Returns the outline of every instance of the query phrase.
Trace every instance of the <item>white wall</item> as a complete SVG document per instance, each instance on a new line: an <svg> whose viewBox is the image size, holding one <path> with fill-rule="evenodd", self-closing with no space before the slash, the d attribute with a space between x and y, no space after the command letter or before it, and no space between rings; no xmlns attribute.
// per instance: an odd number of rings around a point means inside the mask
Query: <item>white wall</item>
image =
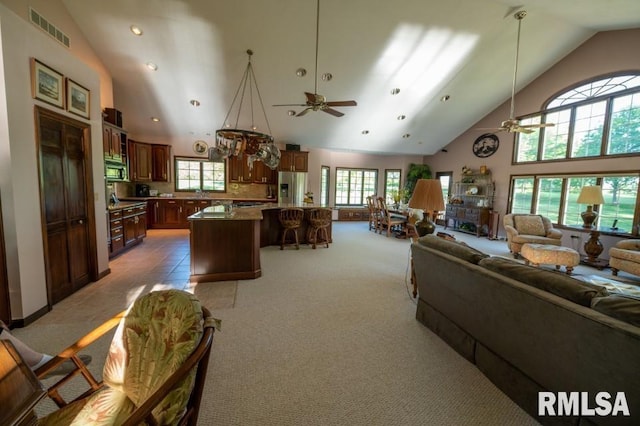
<svg viewBox="0 0 640 426"><path fill-rule="evenodd" d="M107 238L103 168L101 104L100 99L101 86L99 74L75 56L70 51L39 29L22 19L0 3L0 35L2 43L2 62L5 96L1 97L2 105L0 109L0 165L0 190L2 202L12 318L18 319L27 317L47 305L47 300L39 192L38 161L35 139L34 106L39 105L75 119L88 122L91 126L92 151L91 156L93 170L96 231L98 246L98 270L103 271L108 268ZM90 121L33 99L31 95L30 60L32 56L90 90ZM76 25L69 19L68 26Z"/></svg>

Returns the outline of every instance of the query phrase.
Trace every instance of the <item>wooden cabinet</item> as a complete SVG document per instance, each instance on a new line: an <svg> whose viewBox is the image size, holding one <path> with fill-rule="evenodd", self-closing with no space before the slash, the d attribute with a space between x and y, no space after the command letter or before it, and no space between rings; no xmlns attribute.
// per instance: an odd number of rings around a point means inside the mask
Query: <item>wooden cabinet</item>
<svg viewBox="0 0 640 426"><path fill-rule="evenodd" d="M148 143L140 142L129 140L129 160L130 180L137 182L152 181L152 145Z"/></svg>
<svg viewBox="0 0 640 426"><path fill-rule="evenodd" d="M183 200L175 199L159 199L148 202L154 204L150 209L151 213L148 228L172 229L179 228L188 228L189 224L188 217L193 214L211 205L211 201L207 199L198 200L196 199L187 199Z"/></svg>
<svg viewBox="0 0 640 426"><path fill-rule="evenodd" d="M256 183L273 184L277 184L278 178L278 173L277 169L272 169L267 166L263 162L259 161L260 162L254 162L253 177L253 182Z"/></svg>
<svg viewBox="0 0 640 426"><path fill-rule="evenodd" d="M140 243L146 235L147 223L147 203L138 203L118 208L114 208L109 211L110 256L111 257L115 256L125 249Z"/></svg>
<svg viewBox="0 0 640 426"><path fill-rule="evenodd" d="M229 182L244 183L253 183L252 172L249 168L247 161L247 157L244 155L239 155L237 156L232 156L228 158L229 178ZM255 167L255 161L254 164Z"/></svg>
<svg viewBox="0 0 640 426"><path fill-rule="evenodd" d="M369 221L369 212L367 208L340 208L338 211L338 221Z"/></svg>
<svg viewBox="0 0 640 426"><path fill-rule="evenodd" d="M308 152L298 151L281 151L281 156L280 163L278 169L280 171L308 172Z"/></svg>
<svg viewBox="0 0 640 426"><path fill-rule="evenodd" d="M104 159L109 161L122 162L126 162L127 142L127 133L122 129L107 123L103 123L103 145Z"/></svg>
<svg viewBox="0 0 640 426"><path fill-rule="evenodd" d="M452 194L445 210L445 229L450 226L454 229L464 232L473 233L479 236L489 234L490 220L490 214L493 202L495 186L490 173L489 172L482 174L467 174L463 175L460 181L454 183L452 189Z"/></svg>
<svg viewBox="0 0 640 426"><path fill-rule="evenodd" d="M152 166L151 170L152 174L152 181L163 182L170 182L170 145L152 144Z"/></svg>

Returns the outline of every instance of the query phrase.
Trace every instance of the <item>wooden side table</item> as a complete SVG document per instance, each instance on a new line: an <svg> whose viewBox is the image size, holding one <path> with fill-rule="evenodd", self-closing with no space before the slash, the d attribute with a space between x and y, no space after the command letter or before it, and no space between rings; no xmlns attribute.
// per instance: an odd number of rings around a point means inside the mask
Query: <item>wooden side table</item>
<svg viewBox="0 0 640 426"><path fill-rule="evenodd" d="M609 267L608 261L603 259L598 259L604 248L599 238L602 232L613 235L620 234L625 234L626 230L616 228L614 229L607 227L591 228L587 228L580 226L569 226L569 228L585 232L589 232L589 238L584 245L584 250L587 256L582 256L580 262L582 264L594 267L600 270Z"/></svg>

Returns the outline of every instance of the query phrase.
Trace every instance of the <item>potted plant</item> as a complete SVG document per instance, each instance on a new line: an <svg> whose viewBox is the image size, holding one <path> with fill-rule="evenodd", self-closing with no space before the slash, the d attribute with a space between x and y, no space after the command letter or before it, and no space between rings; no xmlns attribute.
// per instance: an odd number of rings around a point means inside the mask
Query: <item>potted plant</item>
<svg viewBox="0 0 640 426"><path fill-rule="evenodd" d="M432 179L432 174L429 166L425 164L418 164L410 163L407 173L405 187L406 194L405 195L406 199L410 199L416 184L419 179Z"/></svg>

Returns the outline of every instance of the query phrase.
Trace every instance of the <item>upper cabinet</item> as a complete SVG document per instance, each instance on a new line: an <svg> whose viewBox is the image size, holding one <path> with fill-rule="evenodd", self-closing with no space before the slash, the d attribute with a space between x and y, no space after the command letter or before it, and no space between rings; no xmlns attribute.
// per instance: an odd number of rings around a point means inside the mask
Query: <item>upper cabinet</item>
<svg viewBox="0 0 640 426"><path fill-rule="evenodd" d="M253 161L253 168L250 168L247 161L247 156L243 155L238 156L231 156L228 158L229 182L240 183L252 183L273 184L277 183L277 170L272 170L261 161Z"/></svg>
<svg viewBox="0 0 640 426"><path fill-rule="evenodd" d="M148 143L140 142L129 140L129 160L130 180L136 182L152 181L152 145Z"/></svg>
<svg viewBox="0 0 640 426"><path fill-rule="evenodd" d="M281 151L281 157L279 166L278 171L308 172L308 152L298 151Z"/></svg>
<svg viewBox="0 0 640 426"><path fill-rule="evenodd" d="M127 134L123 129L105 122L103 124L103 145L104 159L108 161L121 162L125 162L126 160Z"/></svg>
<svg viewBox="0 0 640 426"><path fill-rule="evenodd" d="M152 144L152 180L160 182L170 182L170 153L171 145Z"/></svg>

